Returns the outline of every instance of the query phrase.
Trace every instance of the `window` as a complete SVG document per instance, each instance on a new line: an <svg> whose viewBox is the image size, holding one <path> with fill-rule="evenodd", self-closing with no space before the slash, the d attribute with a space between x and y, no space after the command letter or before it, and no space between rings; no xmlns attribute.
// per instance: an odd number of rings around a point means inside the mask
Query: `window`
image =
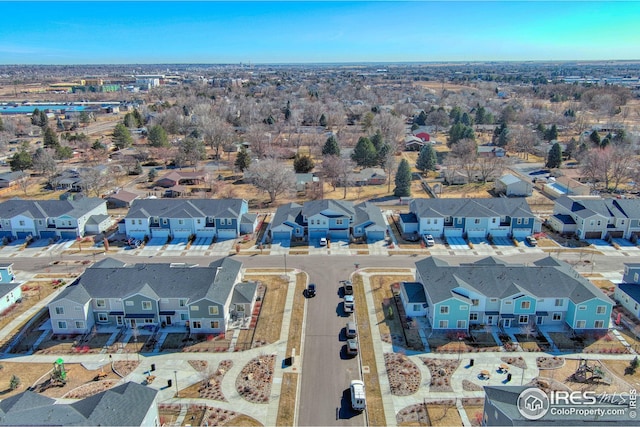
<svg viewBox="0 0 640 427"><path fill-rule="evenodd" d="M472 305L474 306L478 306L479 304L479 299L472 299Z"/></svg>
<svg viewBox="0 0 640 427"><path fill-rule="evenodd" d="M20 226L25 226L25 222L24 220L20 220L19 223Z"/></svg>
<svg viewBox="0 0 640 427"><path fill-rule="evenodd" d="M604 326L604 321L602 320L596 320L594 323L594 328L603 328Z"/></svg>
<svg viewBox="0 0 640 427"><path fill-rule="evenodd" d="M67 329L67 325L66 321L58 321L57 324L58 324L58 328L61 329Z"/></svg>
<svg viewBox="0 0 640 427"><path fill-rule="evenodd" d="M439 328L445 329L448 328L448 321L446 320L440 320L439 323Z"/></svg>
<svg viewBox="0 0 640 427"><path fill-rule="evenodd" d="M180 316L180 320L184 320L182 321L188 320L188 315L185 313L181 313Z"/></svg>
<svg viewBox="0 0 640 427"><path fill-rule="evenodd" d="M638 283L638 282L640 278L639 273L635 273L633 277L634 277L634 280L632 280L636 283Z"/></svg>
<svg viewBox="0 0 640 427"><path fill-rule="evenodd" d="M606 307L604 306L597 306L596 311L597 314L604 314L606 311Z"/></svg>
<svg viewBox="0 0 640 427"><path fill-rule="evenodd" d="M457 323L457 328L460 329L466 329L466 320L458 320Z"/></svg>
<svg viewBox="0 0 640 427"><path fill-rule="evenodd" d="M553 314L553 321L561 321L562 319L562 313L558 312L554 313Z"/></svg>
<svg viewBox="0 0 640 427"><path fill-rule="evenodd" d="M240 312L244 312L245 310L245 305L243 304L236 304L235 307L236 311Z"/></svg>
<svg viewBox="0 0 640 427"><path fill-rule="evenodd" d="M563 299L557 298L559 299L555 299L555 306L558 307L562 307L563 305Z"/></svg>
<svg viewBox="0 0 640 427"><path fill-rule="evenodd" d="M185 222L181 219L179 219L178 222L179 225L183 225L184 223Z"/></svg>
<svg viewBox="0 0 640 427"><path fill-rule="evenodd" d="M219 327L219 321L211 321L210 324L211 328L214 329L218 329Z"/></svg>
<svg viewBox="0 0 640 427"><path fill-rule="evenodd" d="M531 305L530 301L521 301L521 305L520 303L521 309L529 310Z"/></svg>
<svg viewBox="0 0 640 427"><path fill-rule="evenodd" d="M449 312L449 306L441 306L440 309L440 314L448 314Z"/></svg>
<svg viewBox="0 0 640 427"><path fill-rule="evenodd" d="M512 303L512 301L505 301L504 304L507 305L511 305Z"/></svg>
<svg viewBox="0 0 640 427"><path fill-rule="evenodd" d="M97 299L96 302L96 307L101 308L106 306L106 303L104 299Z"/></svg>
<svg viewBox="0 0 640 427"><path fill-rule="evenodd" d="M474 221L474 224L480 224L480 219L476 218Z"/></svg>
<svg viewBox="0 0 640 427"><path fill-rule="evenodd" d="M310 225L314 225L314 221L312 218L310 221Z"/></svg>
<svg viewBox="0 0 640 427"><path fill-rule="evenodd" d="M145 324L152 324L154 323L154 319L152 318L145 318L144 321Z"/></svg>
<svg viewBox="0 0 640 427"><path fill-rule="evenodd" d="M208 307L209 315L218 315L219 313L218 306L210 306Z"/></svg>
<svg viewBox="0 0 640 427"><path fill-rule="evenodd" d="M98 313L98 322L106 322L108 321L108 317L106 313Z"/></svg>
<svg viewBox="0 0 640 427"><path fill-rule="evenodd" d="M576 328L579 329L584 329L586 325L586 321L584 320L580 320L576 322Z"/></svg>
<svg viewBox="0 0 640 427"><path fill-rule="evenodd" d="M64 307L63 307L57 306L59 307L55 307L55 313L58 315L63 315L64 313Z"/></svg>
<svg viewBox="0 0 640 427"><path fill-rule="evenodd" d="M516 223L516 224L521 225L522 223L522 218L517 218Z"/></svg>
<svg viewBox="0 0 640 427"><path fill-rule="evenodd" d="M498 299L496 298L492 298L491 297L490 302L494 302L494 303L498 301Z"/></svg>
<svg viewBox="0 0 640 427"><path fill-rule="evenodd" d="M431 219L427 219L426 222L427 224L431 224Z"/></svg>
<svg viewBox="0 0 640 427"><path fill-rule="evenodd" d="M197 224L201 224L201 219L197 219L196 222Z"/></svg>
<svg viewBox="0 0 640 427"><path fill-rule="evenodd" d="M416 312L421 310L421 304L413 304L413 311L417 311Z"/></svg>
<svg viewBox="0 0 640 427"><path fill-rule="evenodd" d="M186 301L188 300L185 299L180 299L179 301L179 305L180 307L184 307L186 305Z"/></svg>
<svg viewBox="0 0 640 427"><path fill-rule="evenodd" d="M145 310L152 310L152 305L151 301L142 301L142 309Z"/></svg>
<svg viewBox="0 0 640 427"><path fill-rule="evenodd" d="M527 315L520 315L519 318L519 322L520 324L524 324L528 323L529 319L529 316Z"/></svg>
<svg viewBox="0 0 640 427"><path fill-rule="evenodd" d="M84 329L85 327L85 322L83 321L75 321L75 328L78 329Z"/></svg>
<svg viewBox="0 0 640 427"><path fill-rule="evenodd" d="M192 328L195 329L200 329L201 327L201 322L199 321L196 321L192 322Z"/></svg>
<svg viewBox="0 0 640 427"><path fill-rule="evenodd" d="M578 307L578 310L583 311L587 309L588 308L584 305L582 305Z"/></svg>
<svg viewBox="0 0 640 427"><path fill-rule="evenodd" d="M470 317L469 320L472 321L477 321L478 319L478 313L470 313Z"/></svg>
<svg viewBox="0 0 640 427"><path fill-rule="evenodd" d="M129 300L125 302L125 305L128 306L133 306L134 304L134 302Z"/></svg>
<svg viewBox="0 0 640 427"><path fill-rule="evenodd" d="M459 310L462 311L467 311L469 307L468 305L461 305L460 307L459 305Z"/></svg>
<svg viewBox="0 0 640 427"><path fill-rule="evenodd" d="M168 220L167 218L163 218L162 222L165 226L166 225L168 224Z"/></svg>
<svg viewBox="0 0 640 427"><path fill-rule="evenodd" d="M336 219L336 224L338 225L342 225L343 223L343 219Z"/></svg>
<svg viewBox="0 0 640 427"><path fill-rule="evenodd" d="M492 218L492 223L495 224L496 222L496 218Z"/></svg>
<svg viewBox="0 0 640 427"><path fill-rule="evenodd" d="M199 309L199 307L194 305L195 306L192 306L190 307L191 311L198 311Z"/></svg>
<svg viewBox="0 0 640 427"><path fill-rule="evenodd" d="M138 222L139 225L142 225L142 220L139 219Z"/></svg>

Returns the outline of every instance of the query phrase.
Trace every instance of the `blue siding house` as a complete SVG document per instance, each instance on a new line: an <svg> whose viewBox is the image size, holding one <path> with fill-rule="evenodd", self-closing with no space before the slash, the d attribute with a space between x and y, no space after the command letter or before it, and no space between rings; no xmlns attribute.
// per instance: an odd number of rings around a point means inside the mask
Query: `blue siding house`
<svg viewBox="0 0 640 427"><path fill-rule="evenodd" d="M505 263L491 256L473 263L465 263L455 266L437 258L430 257L416 262L416 280L423 284L428 306L426 316L434 330L465 330L471 325L492 325L507 328L520 327L524 325L548 325L565 326L575 331L608 329L613 303L603 292L565 263L554 258L548 257L534 262L532 266Z"/></svg>

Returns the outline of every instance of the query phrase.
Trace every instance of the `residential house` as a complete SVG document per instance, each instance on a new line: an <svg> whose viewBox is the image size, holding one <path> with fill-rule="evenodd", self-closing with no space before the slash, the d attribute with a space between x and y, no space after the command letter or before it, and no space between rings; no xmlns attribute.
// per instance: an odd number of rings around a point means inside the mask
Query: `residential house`
<svg viewBox="0 0 640 427"><path fill-rule="evenodd" d="M535 217L525 199L515 198L497 198L477 199L459 198L455 199L443 198L441 199L413 199L409 205L410 214L400 215L400 226L403 234L417 233L421 235L430 234L440 237L476 237L485 238L489 236L523 238L540 230L541 224Z"/></svg>
<svg viewBox="0 0 640 427"><path fill-rule="evenodd" d="M490 145L479 145L477 148L477 152L479 157L504 157L506 154L506 150L502 147Z"/></svg>
<svg viewBox="0 0 640 427"><path fill-rule="evenodd" d="M387 179L387 175L382 168L363 168L362 170L350 174L349 182L353 185L357 186L376 185L382 185L386 183Z"/></svg>
<svg viewBox="0 0 640 427"><path fill-rule="evenodd" d="M473 325L495 325L505 328L517 328L527 325L552 325L566 327L578 331L592 330L599 331L608 330L613 303L603 292L565 263L555 258L549 257L535 261L528 266L520 264L508 264L493 257L484 258L474 263L465 263L453 266L438 258L430 257L416 262L416 281L423 283L427 302L427 318L434 330L466 330Z"/></svg>
<svg viewBox="0 0 640 427"><path fill-rule="evenodd" d="M385 238L387 227L383 216L379 208L371 203L365 202L355 205L350 201L327 200L306 201L303 206L295 203L281 205L276 211L271 221L267 235L273 242L285 243L295 239L317 240L323 237L332 240L366 239L368 241L379 241Z"/></svg>
<svg viewBox="0 0 640 427"><path fill-rule="evenodd" d="M420 133L416 133L415 136L424 142L430 142L431 140L431 136L429 133L425 132L418 132Z"/></svg>
<svg viewBox="0 0 640 427"><path fill-rule="evenodd" d="M94 215L108 215L105 200L97 198L83 198L76 200L24 200L16 198L0 203L0 238L5 237L13 239L24 239L30 236L37 238L66 239L74 239L87 233L86 225Z"/></svg>
<svg viewBox="0 0 640 427"><path fill-rule="evenodd" d="M125 218L125 228L127 236L138 239L142 239L146 236L150 238L187 238L193 235L197 237L208 237L220 239L232 239L237 237L242 233L253 233L257 224L257 216L248 214L248 202L241 199L138 199L133 201L130 209Z"/></svg>
<svg viewBox="0 0 640 427"><path fill-rule="evenodd" d="M257 283L241 283L241 263L230 258L225 258L215 261L204 267L181 264L143 264L127 265L113 259L108 258L89 268L77 279L48 304L53 334L84 334L92 330L94 325L123 326L133 328L148 325L156 326L165 325L187 326L192 333L221 333L225 331L231 319L251 313L256 299Z"/></svg>
<svg viewBox="0 0 640 427"><path fill-rule="evenodd" d="M21 286L23 284L15 281L15 277L12 269L13 265L12 263L0 263L0 314L3 313L22 298L22 290Z"/></svg>
<svg viewBox="0 0 640 427"><path fill-rule="evenodd" d="M541 418L533 420L525 417L521 411L519 402L521 394L526 390L530 390L532 386L524 385L517 386L506 385L484 386L485 394L482 421L482 427L505 426L576 426L591 425L595 426L618 425L630 425L628 412L629 406L628 396L615 399L599 399L596 405L608 414L604 416L596 411L576 411L576 407L583 405L592 405L587 401L582 402L582 397L575 397L570 400L554 402L554 410L549 410L548 402L535 395L529 395L528 399L534 399L529 403L522 404L535 409L538 404L540 409L548 411Z"/></svg>
<svg viewBox="0 0 640 427"><path fill-rule="evenodd" d="M312 173L295 173L296 188L295 188L297 192L305 192L313 187L319 187L321 184L319 178Z"/></svg>
<svg viewBox="0 0 640 427"><path fill-rule="evenodd" d="M636 241L640 233L640 199L605 199L594 196L563 196L555 201L553 214L548 220L549 226L557 232L565 234L574 234L581 239L597 239L622 238Z"/></svg>
<svg viewBox="0 0 640 427"><path fill-rule="evenodd" d="M140 197L138 194L132 193L125 190L119 190L114 193L109 195L106 199L107 203L107 207L112 209L119 208L129 208L132 202Z"/></svg>
<svg viewBox="0 0 640 427"><path fill-rule="evenodd" d="M633 315L636 319L640 319L640 263L625 263L622 282L616 285L614 292L614 299Z"/></svg>
<svg viewBox="0 0 640 427"><path fill-rule="evenodd" d="M37 426L135 426L154 427L159 425L160 421L157 402L158 390L133 382L127 382L115 387L73 402L58 402L54 399L29 390L6 398L0 401L0 426L32 425Z"/></svg>
<svg viewBox="0 0 640 427"><path fill-rule="evenodd" d="M532 196L532 184L529 182L510 174L506 174L495 181L494 189L497 194L503 194L507 196L520 197Z"/></svg>
<svg viewBox="0 0 640 427"><path fill-rule="evenodd" d="M0 173L0 188L8 188L16 186L28 179L28 175L21 171L15 171L13 172L8 172Z"/></svg>
<svg viewBox="0 0 640 427"><path fill-rule="evenodd" d="M404 138L405 150L406 151L420 151L421 147L425 145L425 141L424 141L418 137L413 135L409 135Z"/></svg>
<svg viewBox="0 0 640 427"><path fill-rule="evenodd" d="M156 181L156 185L161 187L168 188L178 185L194 185L201 184L206 182L209 174L204 171L197 171L193 172L173 170L165 174Z"/></svg>

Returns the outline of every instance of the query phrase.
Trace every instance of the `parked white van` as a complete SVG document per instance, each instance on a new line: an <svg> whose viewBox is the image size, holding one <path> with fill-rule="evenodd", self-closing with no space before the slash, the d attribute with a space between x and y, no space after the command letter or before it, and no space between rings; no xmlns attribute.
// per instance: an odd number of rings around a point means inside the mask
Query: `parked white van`
<svg viewBox="0 0 640 427"><path fill-rule="evenodd" d="M366 407L366 398L365 393L364 382L360 380L352 380L350 385L351 397L351 404L353 409L357 411L363 411Z"/></svg>

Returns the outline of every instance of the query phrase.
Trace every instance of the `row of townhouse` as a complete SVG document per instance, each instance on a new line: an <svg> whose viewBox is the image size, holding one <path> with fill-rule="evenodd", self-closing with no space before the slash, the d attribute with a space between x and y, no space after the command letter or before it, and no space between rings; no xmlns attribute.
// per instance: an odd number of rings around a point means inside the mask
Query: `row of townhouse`
<svg viewBox="0 0 640 427"><path fill-rule="evenodd" d="M229 258L222 258L205 267L181 264L142 264L128 265L108 257L92 266L48 304L53 334L87 334L95 325L134 328L144 326L186 326L192 333L220 333L225 331L230 320L251 315L257 296L257 282L241 282L242 263Z"/></svg>
<svg viewBox="0 0 640 427"><path fill-rule="evenodd" d="M614 300L617 302L629 312L637 319L640 320L640 263L628 263L624 265L623 279L621 283L617 284L614 290Z"/></svg>
<svg viewBox="0 0 640 427"><path fill-rule="evenodd" d="M565 234L574 234L581 239L593 239L620 238L636 240L640 234L640 199L605 199L595 196L564 196L555 201L553 214L548 221L549 226L557 232Z"/></svg>
<svg viewBox="0 0 640 427"><path fill-rule="evenodd" d="M306 201L303 206L294 202L279 206L271 221L266 237L273 242L286 243L293 239L304 240L316 240L322 238L333 240L365 239L370 242L384 240L387 230L387 225L380 208L369 202L363 202L355 205L350 201L328 200Z"/></svg>
<svg viewBox="0 0 640 427"><path fill-rule="evenodd" d="M234 199L135 199L132 204L122 224L121 231L130 237L140 239L145 237L154 238L187 238L191 236L224 239L232 239L237 237L241 234L249 234L254 232L257 225L257 215L248 213L248 204L246 200Z"/></svg>
<svg viewBox="0 0 640 427"><path fill-rule="evenodd" d="M475 325L498 326L504 328L518 328L525 325L566 326L576 331L608 329L613 303L604 293L562 261L549 257L534 262L532 266L509 264L490 256L476 262L454 266L438 258L430 257L416 262L416 280L424 289L416 289L416 284L403 284L401 298L407 314L411 316L426 316L434 330L466 330Z"/></svg>
<svg viewBox="0 0 640 427"><path fill-rule="evenodd" d="M476 237L485 238L489 236L523 238L541 230L541 223L533 214L526 200L521 198L494 198L480 199L458 198L442 198L440 199L413 199L409 205L409 213L400 215L399 223L403 234L417 233L421 235L429 234L440 237Z"/></svg>
<svg viewBox="0 0 640 427"><path fill-rule="evenodd" d="M110 218L108 214L105 200L97 198L80 198L72 200L31 200L13 199L0 203L0 238L19 239L24 239L30 236L34 238L53 238L74 239L88 232L98 233L107 229L110 224Z"/></svg>

